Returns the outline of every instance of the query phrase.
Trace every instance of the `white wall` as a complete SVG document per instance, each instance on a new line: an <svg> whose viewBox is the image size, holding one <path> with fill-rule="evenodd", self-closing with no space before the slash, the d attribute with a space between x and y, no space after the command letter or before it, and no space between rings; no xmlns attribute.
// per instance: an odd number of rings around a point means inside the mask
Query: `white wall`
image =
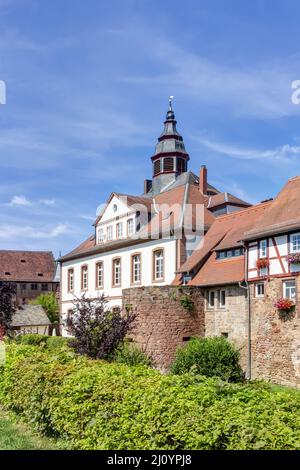
<svg viewBox="0 0 300 470"><path fill-rule="evenodd" d="M160 248L164 248L165 274L164 282L155 282L155 285L168 285L174 280L176 268L176 242L175 239L155 240L135 245L131 247L127 247L70 261L63 262L61 273L61 293L62 315L72 308L72 301L75 296L80 298L82 294L81 287L81 266L88 265L88 290L85 294L89 297L94 298L104 293L109 301L109 306L121 305L122 289L131 287L131 255L136 252L141 253L141 285L148 286L153 284L152 277L152 256L153 250ZM112 287L112 260L116 257L121 257L121 287ZM96 279L96 263L103 262L104 270L104 289L98 290L95 285ZM72 294L68 292L68 269L74 268L74 291Z"/></svg>
<svg viewBox="0 0 300 470"><path fill-rule="evenodd" d="M275 241L276 247L273 242L272 237L265 237L268 241L268 248L269 246L268 255L270 264L269 267L269 275L278 275L285 274L289 273L289 266L286 260L286 256L290 251L290 247L288 247L288 234L284 234L273 237ZM249 252L248 271L249 279L257 278L259 274L256 269L256 262L259 257L258 250L258 242L251 242L249 246ZM283 264L285 271L282 268L282 264Z"/></svg>

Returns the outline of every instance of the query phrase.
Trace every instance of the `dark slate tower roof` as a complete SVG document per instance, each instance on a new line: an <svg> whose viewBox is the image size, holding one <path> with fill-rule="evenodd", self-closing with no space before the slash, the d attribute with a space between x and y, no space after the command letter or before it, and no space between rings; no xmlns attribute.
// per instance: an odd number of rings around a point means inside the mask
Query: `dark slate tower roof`
<svg viewBox="0 0 300 470"><path fill-rule="evenodd" d="M154 154L151 158L153 165L153 179L152 186L154 193L159 193L168 185L175 181L178 175L187 172L187 163L189 159L189 155L186 151L182 136L181 136L177 130L175 116L172 106L172 97L169 98L169 107L164 124L164 129L158 140Z"/></svg>
<svg viewBox="0 0 300 470"><path fill-rule="evenodd" d="M179 133L176 126L177 122L175 119L175 115L173 110L171 100L169 103L169 109L166 116L166 120L164 122L164 129L158 140L155 151L154 155L152 157L152 161L156 160L160 156L182 156L185 160L189 160L189 156L186 151L182 136Z"/></svg>

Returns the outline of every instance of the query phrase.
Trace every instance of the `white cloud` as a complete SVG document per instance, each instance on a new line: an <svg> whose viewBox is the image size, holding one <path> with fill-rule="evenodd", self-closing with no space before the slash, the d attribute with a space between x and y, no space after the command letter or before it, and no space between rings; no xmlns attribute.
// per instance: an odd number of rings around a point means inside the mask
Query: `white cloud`
<svg viewBox="0 0 300 470"><path fill-rule="evenodd" d="M247 148L233 145L227 143L211 141L211 140L204 138L193 138L198 142L205 147L217 153L220 153L230 157L235 158L242 160L257 160L255 159L278 161L283 162L287 162L295 158L300 157L300 146L294 146L289 144L285 144L281 146L271 149L264 150Z"/></svg>
<svg viewBox="0 0 300 470"><path fill-rule="evenodd" d="M18 195L14 196L9 204L9 205L14 206L24 206L28 207L32 206L32 202L28 200L25 196L16 196Z"/></svg>
<svg viewBox="0 0 300 470"><path fill-rule="evenodd" d="M54 199L42 199L39 201L42 205L43 204L47 206L54 206L56 204L56 200Z"/></svg>
<svg viewBox="0 0 300 470"><path fill-rule="evenodd" d="M30 226L22 226L16 225L2 224L0 227L0 238L10 240L15 237L21 238L32 239L50 239L58 237L61 235L66 234L71 232L70 228L65 224L59 224L47 230L42 231L38 230L34 227Z"/></svg>

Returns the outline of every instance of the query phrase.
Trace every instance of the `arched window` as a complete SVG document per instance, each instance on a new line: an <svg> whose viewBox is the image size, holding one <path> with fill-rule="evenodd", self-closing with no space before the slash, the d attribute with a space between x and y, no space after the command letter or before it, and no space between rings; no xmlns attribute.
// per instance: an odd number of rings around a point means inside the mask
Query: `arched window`
<svg viewBox="0 0 300 470"><path fill-rule="evenodd" d="M133 284L136 284L141 282L141 255L137 253L137 254L132 255L131 262L131 279Z"/></svg>
<svg viewBox="0 0 300 470"><path fill-rule="evenodd" d="M119 258L117 258L113 260L113 270L112 274L113 280L113 287L120 286L121 284L121 259Z"/></svg>
<svg viewBox="0 0 300 470"><path fill-rule="evenodd" d="M156 160L154 163L154 176L160 173L161 169L160 171L160 160Z"/></svg>
<svg viewBox="0 0 300 470"><path fill-rule="evenodd" d="M158 249L153 252L153 281L163 281L164 279L164 250L162 249Z"/></svg>
<svg viewBox="0 0 300 470"><path fill-rule="evenodd" d="M164 159L164 171L173 171L174 169L174 159L171 157L167 157L165 158Z"/></svg>

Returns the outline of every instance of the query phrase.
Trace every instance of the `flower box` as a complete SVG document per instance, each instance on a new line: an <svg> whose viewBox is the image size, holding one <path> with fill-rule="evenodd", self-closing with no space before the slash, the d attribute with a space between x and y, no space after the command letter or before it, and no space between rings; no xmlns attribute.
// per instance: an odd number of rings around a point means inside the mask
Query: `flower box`
<svg viewBox="0 0 300 470"><path fill-rule="evenodd" d="M281 318L287 318L290 314L294 313L296 305L295 304L291 299L281 298L274 303L274 307L276 307Z"/></svg>
<svg viewBox="0 0 300 470"><path fill-rule="evenodd" d="M287 255L286 260L288 263L289 264L300 264L300 253L291 253Z"/></svg>

